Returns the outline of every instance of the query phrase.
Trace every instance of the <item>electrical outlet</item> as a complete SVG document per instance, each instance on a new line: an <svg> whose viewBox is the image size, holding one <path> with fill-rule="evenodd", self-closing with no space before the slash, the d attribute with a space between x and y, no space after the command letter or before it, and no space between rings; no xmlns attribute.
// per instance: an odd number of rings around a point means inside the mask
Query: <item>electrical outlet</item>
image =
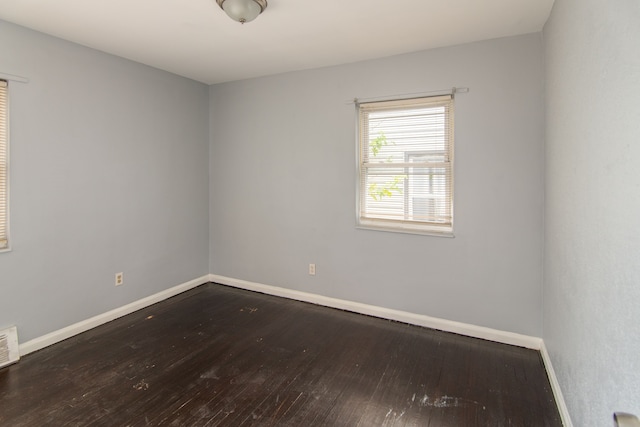
<svg viewBox="0 0 640 427"><path fill-rule="evenodd" d="M118 286L123 285L123 274L121 271L120 273L116 273L115 278L115 286Z"/></svg>
<svg viewBox="0 0 640 427"><path fill-rule="evenodd" d="M315 275L316 273L316 265L312 263L313 264L309 264L309 275Z"/></svg>

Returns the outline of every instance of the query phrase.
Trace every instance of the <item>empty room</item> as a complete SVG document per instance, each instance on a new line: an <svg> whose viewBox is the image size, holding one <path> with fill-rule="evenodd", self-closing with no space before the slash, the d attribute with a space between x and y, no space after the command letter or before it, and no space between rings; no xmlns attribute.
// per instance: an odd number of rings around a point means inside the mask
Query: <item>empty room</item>
<svg viewBox="0 0 640 427"><path fill-rule="evenodd" d="M183 426L637 426L640 409L640 97L640 3L635 0L505 0L438 2L431 0L173 0L159 1L0 0L0 425L5 426Z"/></svg>

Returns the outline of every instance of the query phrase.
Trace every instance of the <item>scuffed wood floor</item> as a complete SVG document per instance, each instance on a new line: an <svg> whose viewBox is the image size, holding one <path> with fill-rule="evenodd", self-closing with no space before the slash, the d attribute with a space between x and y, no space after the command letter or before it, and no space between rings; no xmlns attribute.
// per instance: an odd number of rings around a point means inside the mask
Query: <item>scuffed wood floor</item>
<svg viewBox="0 0 640 427"><path fill-rule="evenodd" d="M0 372L0 426L354 426L561 426L558 411L538 352L235 289L213 284L207 284L32 354Z"/></svg>

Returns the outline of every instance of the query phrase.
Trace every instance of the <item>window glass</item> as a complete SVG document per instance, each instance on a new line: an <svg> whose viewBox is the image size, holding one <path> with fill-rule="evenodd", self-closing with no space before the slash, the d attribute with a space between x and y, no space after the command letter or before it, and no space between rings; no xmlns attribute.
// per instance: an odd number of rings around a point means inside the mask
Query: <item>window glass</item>
<svg viewBox="0 0 640 427"><path fill-rule="evenodd" d="M415 99L364 103L358 104L359 124L359 163L358 222L361 226L401 231L451 234L453 225L453 100L451 95Z"/></svg>
<svg viewBox="0 0 640 427"><path fill-rule="evenodd" d="M7 249L9 245L8 234L8 143L8 125L7 112L8 108L7 93L8 86L6 81L0 79L0 250Z"/></svg>

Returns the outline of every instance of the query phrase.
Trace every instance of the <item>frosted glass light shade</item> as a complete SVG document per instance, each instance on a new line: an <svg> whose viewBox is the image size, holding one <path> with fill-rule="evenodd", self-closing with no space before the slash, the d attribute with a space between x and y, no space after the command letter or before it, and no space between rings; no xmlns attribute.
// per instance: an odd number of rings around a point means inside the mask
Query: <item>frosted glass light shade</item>
<svg viewBox="0 0 640 427"><path fill-rule="evenodd" d="M220 7L226 12L228 16L237 21L242 23L249 22L253 20L264 11L267 6L267 0L216 0Z"/></svg>

